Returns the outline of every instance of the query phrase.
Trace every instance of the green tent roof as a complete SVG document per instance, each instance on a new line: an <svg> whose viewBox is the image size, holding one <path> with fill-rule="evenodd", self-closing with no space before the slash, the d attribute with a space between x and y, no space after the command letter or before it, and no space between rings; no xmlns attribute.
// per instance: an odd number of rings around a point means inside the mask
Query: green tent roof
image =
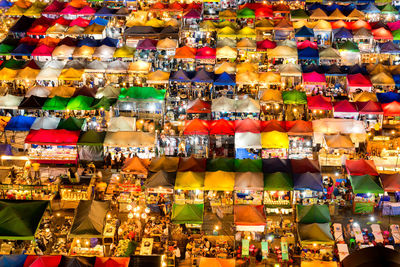
<svg viewBox="0 0 400 267"><path fill-rule="evenodd" d="M103 97L99 99L95 99L91 107L91 109L95 110L103 108L105 110L109 111L111 106L116 102L116 99L112 99L104 96Z"/></svg>
<svg viewBox="0 0 400 267"><path fill-rule="evenodd" d="M393 37L393 40L400 40L400 29L393 31L392 33Z"/></svg>
<svg viewBox="0 0 400 267"><path fill-rule="evenodd" d="M1 64L1 68L6 68L4 67L11 69L21 69L26 63L26 61L24 60L19 60L12 59L4 61L2 65Z"/></svg>
<svg viewBox="0 0 400 267"><path fill-rule="evenodd" d="M235 159L235 171L238 172L262 172L262 160L260 159L255 160L249 159Z"/></svg>
<svg viewBox="0 0 400 267"><path fill-rule="evenodd" d="M302 244L334 244L334 240L330 231L330 227L329 223L324 223L320 224L316 223L311 223L313 224L298 224L299 234L300 239Z"/></svg>
<svg viewBox="0 0 400 267"><path fill-rule="evenodd" d="M397 14L400 12L397 9L390 4L387 4L387 5L379 7L378 5L378 8L382 10L380 11L384 14Z"/></svg>
<svg viewBox="0 0 400 267"><path fill-rule="evenodd" d="M57 96L55 96L52 98L47 99L45 103L42 108L44 110L65 110L70 99Z"/></svg>
<svg viewBox="0 0 400 267"><path fill-rule="evenodd" d="M94 130L89 130L85 132L81 132L77 145L103 145L104 140L105 138L106 132L98 132Z"/></svg>
<svg viewBox="0 0 400 267"><path fill-rule="evenodd" d="M378 177L369 175L363 175L361 176L350 176L350 181L352 186L353 192L357 194L360 193L373 193L375 194L384 193L380 180Z"/></svg>
<svg viewBox="0 0 400 267"><path fill-rule="evenodd" d="M255 18L255 12L253 10L246 7L237 11L237 18Z"/></svg>
<svg viewBox="0 0 400 267"><path fill-rule="evenodd" d="M309 17L309 16L305 10L303 9L295 9L297 10L293 10L289 13L291 14L291 18L292 20L295 19L308 19Z"/></svg>
<svg viewBox="0 0 400 267"><path fill-rule="evenodd" d="M202 224L203 222L203 215L204 205L202 204L189 204L181 205L175 204L173 205L172 214L172 222L176 224Z"/></svg>
<svg viewBox="0 0 400 267"><path fill-rule="evenodd" d="M164 100L166 91L165 89L160 90L156 89L153 87L131 87L127 89L123 88L122 87L119 97L119 99L127 98L131 98L139 100L147 100L151 99L160 100Z"/></svg>
<svg viewBox="0 0 400 267"><path fill-rule="evenodd" d="M306 92L301 92L296 90L293 90L289 91L283 91L282 93L282 97L285 105L286 104L307 104L307 97L305 93Z"/></svg>
<svg viewBox="0 0 400 267"><path fill-rule="evenodd" d="M71 98L67 105L67 109L70 110L91 110L91 106L94 100L94 98L82 95L81 95Z"/></svg>
<svg viewBox="0 0 400 267"><path fill-rule="evenodd" d="M79 119L74 117L70 117L67 119L62 119L59 124L57 128L58 129L62 129L72 131L76 131L81 130L83 125L85 121L85 119Z"/></svg>
<svg viewBox="0 0 400 267"><path fill-rule="evenodd" d="M264 190L269 191L289 191L293 190L293 180L290 174L282 172L277 172L273 173L265 173L264 176Z"/></svg>
<svg viewBox="0 0 400 267"><path fill-rule="evenodd" d="M217 158L215 159L209 159L207 162L207 171L215 172L216 171L220 171L233 172L235 168L235 159L231 158Z"/></svg>
<svg viewBox="0 0 400 267"><path fill-rule="evenodd" d="M297 205L297 218L299 223L327 223L331 221L329 209L327 205Z"/></svg>
<svg viewBox="0 0 400 267"><path fill-rule="evenodd" d="M10 53L17 47L12 45L6 44L0 44L0 55L10 55Z"/></svg>
<svg viewBox="0 0 400 267"><path fill-rule="evenodd" d="M43 215L48 205L48 201L0 201L0 239L23 240L34 240L34 236Z"/></svg>
<svg viewBox="0 0 400 267"><path fill-rule="evenodd" d="M359 49L357 44L348 40L347 41L343 43L338 45L338 49L340 50L344 50L352 52L359 52Z"/></svg>

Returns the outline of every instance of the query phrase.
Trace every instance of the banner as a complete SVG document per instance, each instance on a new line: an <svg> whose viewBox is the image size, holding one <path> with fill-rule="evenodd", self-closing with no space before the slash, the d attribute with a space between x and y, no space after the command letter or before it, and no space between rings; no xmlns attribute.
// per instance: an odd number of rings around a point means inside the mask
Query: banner
<svg viewBox="0 0 400 267"><path fill-rule="evenodd" d="M242 239L242 257L245 256L249 256L249 240L247 239Z"/></svg>
<svg viewBox="0 0 400 267"><path fill-rule="evenodd" d="M266 241L262 241L261 244L262 258L265 259L268 257L268 251L269 253L268 246L268 242Z"/></svg>
<svg viewBox="0 0 400 267"><path fill-rule="evenodd" d="M288 246L287 242L281 242L282 259L282 260L286 261L289 260L288 250Z"/></svg>

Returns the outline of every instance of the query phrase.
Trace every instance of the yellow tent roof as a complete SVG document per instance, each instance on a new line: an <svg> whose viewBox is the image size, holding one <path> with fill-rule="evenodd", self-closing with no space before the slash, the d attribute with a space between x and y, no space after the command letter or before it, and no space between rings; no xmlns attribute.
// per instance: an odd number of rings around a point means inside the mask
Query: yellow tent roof
<svg viewBox="0 0 400 267"><path fill-rule="evenodd" d="M256 36L256 30L251 28L247 26L238 31L237 36L242 38L246 37L253 38Z"/></svg>
<svg viewBox="0 0 400 267"><path fill-rule="evenodd" d="M68 98L72 97L75 91L75 89L74 87L62 86L57 86L59 87L54 87L51 91L50 95L48 96L51 98L55 96L63 97Z"/></svg>
<svg viewBox="0 0 400 267"><path fill-rule="evenodd" d="M91 58L94 53L96 47L92 47L84 45L85 46L78 47L75 49L72 56L75 58L75 57L82 58Z"/></svg>
<svg viewBox="0 0 400 267"><path fill-rule="evenodd" d="M265 102L283 102L282 95L281 91L279 90L268 89L264 91L260 99L260 101Z"/></svg>
<svg viewBox="0 0 400 267"><path fill-rule="evenodd" d="M149 20L145 23L145 26L149 26L159 28L164 26L165 22L156 18L153 18Z"/></svg>
<svg viewBox="0 0 400 267"><path fill-rule="evenodd" d="M9 8L6 13L6 15L13 16L22 16L24 13L25 11L26 10L20 7L15 4Z"/></svg>
<svg viewBox="0 0 400 267"><path fill-rule="evenodd" d="M234 63L228 62L226 61L220 64L215 66L214 74L223 74L221 73L225 72L229 74L235 74L236 72L236 64Z"/></svg>
<svg viewBox="0 0 400 267"><path fill-rule="evenodd" d="M175 184L175 189L188 190L203 190L204 186L204 182L205 174L204 172L193 172L190 171L186 172L177 172L177 174Z"/></svg>
<svg viewBox="0 0 400 267"><path fill-rule="evenodd" d="M293 21L293 27L296 29L298 29L304 26L308 27L309 28L313 28L316 24L318 22L309 22L306 20L299 20L297 21Z"/></svg>
<svg viewBox="0 0 400 267"><path fill-rule="evenodd" d="M84 70L78 70L73 68L69 68L67 69L63 69L59 77L59 80L65 80L76 81L80 81L84 72Z"/></svg>
<svg viewBox="0 0 400 267"><path fill-rule="evenodd" d="M129 58L133 57L134 53L134 49L131 47L129 47L125 45L121 47L116 49L113 55L114 58Z"/></svg>
<svg viewBox="0 0 400 267"><path fill-rule="evenodd" d="M265 132L261 133L261 140L262 148L273 148L271 149L277 148L281 148L288 149L289 147L289 141L288 134L286 133L281 132L277 131L273 131L269 132Z"/></svg>
<svg viewBox="0 0 400 267"><path fill-rule="evenodd" d="M237 17L237 15L236 11L230 10L231 9L226 9L224 10L219 12L218 18L221 19L233 19Z"/></svg>
<svg viewBox="0 0 400 267"><path fill-rule="evenodd" d="M33 17L40 17L42 12L44 8L43 4L46 5L45 3L40 4L36 4L41 2L35 2L29 9L25 11L24 15L26 16Z"/></svg>
<svg viewBox="0 0 400 267"><path fill-rule="evenodd" d="M40 70L38 69L33 69L29 67L26 67L20 70L19 71L17 76L16 79L23 80L35 80L37 75L39 74Z"/></svg>
<svg viewBox="0 0 400 267"><path fill-rule="evenodd" d="M105 26L100 25L93 23L95 24L90 25L84 29L83 35L84 34L91 35L98 34L102 34L105 28Z"/></svg>
<svg viewBox="0 0 400 267"><path fill-rule="evenodd" d="M167 38L160 40L157 43L157 49L176 49L178 45L178 41L173 39Z"/></svg>
<svg viewBox="0 0 400 267"><path fill-rule="evenodd" d="M255 28L257 29L270 30L268 29L272 30L274 27L274 22L271 20L265 19L261 19L263 20L257 20L255 24Z"/></svg>
<svg viewBox="0 0 400 267"><path fill-rule="evenodd" d="M47 29L46 34L57 34L64 33L66 30L67 32L68 26L63 25L56 23L56 24L52 26Z"/></svg>
<svg viewBox="0 0 400 267"><path fill-rule="evenodd" d="M200 29L203 31L215 31L217 28L217 23L214 22L210 20L205 20L200 23Z"/></svg>
<svg viewBox="0 0 400 267"><path fill-rule="evenodd" d="M236 72L238 73L247 72L258 72L258 65L248 62L243 62L245 63L238 64L236 68Z"/></svg>
<svg viewBox="0 0 400 267"><path fill-rule="evenodd" d="M224 58L233 59L237 57L237 50L235 48L227 47L229 46L225 46L221 48L217 48L216 53L216 57L219 58Z"/></svg>
<svg viewBox="0 0 400 267"><path fill-rule="evenodd" d="M159 70L158 70L154 72L150 72L147 77L147 83L168 83L170 75L170 72L166 72Z"/></svg>
<svg viewBox="0 0 400 267"><path fill-rule="evenodd" d="M173 27L179 27L179 23L178 20L177 20L173 18L171 18L171 19L165 22L164 27L172 26Z"/></svg>
<svg viewBox="0 0 400 267"><path fill-rule="evenodd" d="M279 72L281 76L302 76L302 73L300 65L295 64L291 63L287 63L289 64L283 64L279 66Z"/></svg>
<svg viewBox="0 0 400 267"><path fill-rule="evenodd" d="M79 25L75 25L69 28L68 29L65 33L67 35L73 35L82 34L85 30L85 28L81 27L77 26Z"/></svg>
<svg viewBox="0 0 400 267"><path fill-rule="evenodd" d="M237 23L236 23L229 21L226 20L218 23L218 28L223 28L227 26L234 29L237 29L238 27Z"/></svg>
<svg viewBox="0 0 400 267"><path fill-rule="evenodd" d="M217 30L217 33L218 37L231 37L235 36L235 30L229 26L225 26L224 28Z"/></svg>
<svg viewBox="0 0 400 267"><path fill-rule="evenodd" d="M144 26L146 21L140 20L142 19L133 18L132 19L128 19L126 23L126 27L140 26Z"/></svg>
<svg viewBox="0 0 400 267"><path fill-rule="evenodd" d="M236 45L238 49L256 49L256 42L253 40L246 38L241 39Z"/></svg>
<svg viewBox="0 0 400 267"><path fill-rule="evenodd" d="M13 69L10 69L6 67L4 67L4 68L0 70L0 80L7 81L13 81L16 76L18 71Z"/></svg>
<svg viewBox="0 0 400 267"><path fill-rule="evenodd" d="M242 73L237 73L236 78L236 83L239 84L257 84L258 82L258 73L254 72L240 72Z"/></svg>
<svg viewBox="0 0 400 267"><path fill-rule="evenodd" d="M314 25L313 29L315 30L330 31L332 30L332 26L331 25L328 21L324 20L320 20Z"/></svg>
<svg viewBox="0 0 400 267"><path fill-rule="evenodd" d="M215 171L217 172L206 172L205 176L204 185L204 190L225 191L233 191L235 182L235 172Z"/></svg>
<svg viewBox="0 0 400 267"><path fill-rule="evenodd" d="M316 20L323 19L327 19L328 17L326 13L320 8L316 8L318 9L315 9L312 13L309 18L312 19Z"/></svg>
<svg viewBox="0 0 400 267"><path fill-rule="evenodd" d="M332 14L329 15L329 19L332 20L341 20L346 19L346 17L337 7Z"/></svg>
<svg viewBox="0 0 400 267"><path fill-rule="evenodd" d="M378 102L377 98L375 93L365 91L358 93L353 96L354 102L367 102L369 101Z"/></svg>
<svg viewBox="0 0 400 267"><path fill-rule="evenodd" d="M363 12L355 8L347 17L347 19L352 20L357 20L359 19L364 20L365 18L365 16Z"/></svg>
<svg viewBox="0 0 400 267"><path fill-rule="evenodd" d="M75 49L75 47L68 46L63 44L64 45L58 46L54 49L52 53L52 57L57 58L66 58L71 57Z"/></svg>
<svg viewBox="0 0 400 267"><path fill-rule="evenodd" d="M394 87L395 83L394 80L392 76L384 72L380 72L382 73L375 74L375 75L371 77L371 83L374 85L393 85Z"/></svg>
<svg viewBox="0 0 400 267"><path fill-rule="evenodd" d="M367 66L367 70L369 74L370 75L374 75L378 74L382 72L389 74L391 73L389 67L389 66L384 65L380 63L376 64L372 64Z"/></svg>
<svg viewBox="0 0 400 267"><path fill-rule="evenodd" d="M279 73L269 72L262 72L264 73L260 73L259 78L259 83L264 84L281 84L281 77Z"/></svg>
<svg viewBox="0 0 400 267"><path fill-rule="evenodd" d="M273 58L297 58L297 49L287 46L277 46L276 48L267 50L268 57Z"/></svg>
<svg viewBox="0 0 400 267"><path fill-rule="evenodd" d="M146 62L141 60L137 60L139 61L131 62L129 65L128 71L130 72L141 73L147 73L149 72L151 67L151 63L150 62Z"/></svg>
<svg viewBox="0 0 400 267"><path fill-rule="evenodd" d="M354 145L349 135L335 134L337 135L325 135L325 139L326 145L330 148L354 148Z"/></svg>
<svg viewBox="0 0 400 267"><path fill-rule="evenodd" d="M9 121L10 121L11 117L12 116L0 116L0 131L3 132L4 132L4 129Z"/></svg>

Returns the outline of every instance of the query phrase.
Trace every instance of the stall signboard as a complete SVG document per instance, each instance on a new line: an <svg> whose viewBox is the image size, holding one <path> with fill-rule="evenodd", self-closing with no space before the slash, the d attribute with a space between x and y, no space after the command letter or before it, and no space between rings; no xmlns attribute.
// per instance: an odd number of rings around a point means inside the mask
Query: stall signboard
<svg viewBox="0 0 400 267"><path fill-rule="evenodd" d="M154 242L153 238L143 238L141 247L140 251L140 255L150 255L152 254L153 242Z"/></svg>
<svg viewBox="0 0 400 267"><path fill-rule="evenodd" d="M265 228L265 226L263 225L237 225L236 228L237 231L241 231L246 232L246 231L251 232L263 232Z"/></svg>
<svg viewBox="0 0 400 267"><path fill-rule="evenodd" d="M163 194L173 194L173 189L167 188L148 188L147 191L148 193Z"/></svg>
<svg viewBox="0 0 400 267"><path fill-rule="evenodd" d="M288 250L288 246L287 242L281 242L282 259L283 260L287 260L285 261L289 260Z"/></svg>
<svg viewBox="0 0 400 267"><path fill-rule="evenodd" d="M250 243L248 239L242 239L242 256L249 256L249 243Z"/></svg>
<svg viewBox="0 0 400 267"><path fill-rule="evenodd" d="M262 255L263 259L266 259L268 255L268 242L266 241L262 241L261 244Z"/></svg>

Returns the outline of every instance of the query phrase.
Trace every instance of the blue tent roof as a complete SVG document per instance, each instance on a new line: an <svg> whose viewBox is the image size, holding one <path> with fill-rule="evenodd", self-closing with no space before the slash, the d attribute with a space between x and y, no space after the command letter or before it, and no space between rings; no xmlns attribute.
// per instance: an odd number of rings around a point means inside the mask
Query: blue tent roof
<svg viewBox="0 0 400 267"><path fill-rule="evenodd" d="M306 65L301 65L302 71L302 73L304 73L315 72L313 71L320 73L320 74L325 73L325 71L323 67L324 66L313 64L310 64Z"/></svg>
<svg viewBox="0 0 400 267"><path fill-rule="evenodd" d="M27 255L4 255L0 256L0 266L8 266L19 267L23 267L24 265L25 259L26 261Z"/></svg>
<svg viewBox="0 0 400 267"><path fill-rule="evenodd" d="M400 86L400 75L392 75L392 77L394 81L396 86Z"/></svg>
<svg viewBox="0 0 400 267"><path fill-rule="evenodd" d="M1 0L0 3L0 8L8 8L12 6L14 4L6 0Z"/></svg>
<svg viewBox="0 0 400 267"><path fill-rule="evenodd" d="M353 34L347 29L343 27L338 29L333 30L334 34L334 38L345 38L349 39L353 38Z"/></svg>
<svg viewBox="0 0 400 267"><path fill-rule="evenodd" d="M400 49L398 45L393 43L392 41L388 41L390 42L382 43L378 43L379 47L380 47L380 51L381 53L392 54L398 54L400 53Z"/></svg>
<svg viewBox="0 0 400 267"><path fill-rule="evenodd" d="M87 46L92 47L97 47L98 45L98 41L92 38L88 37L87 37L83 39L79 41L78 40L77 47L85 46L83 45Z"/></svg>
<svg viewBox="0 0 400 267"><path fill-rule="evenodd" d="M14 155L12 153L12 149L10 144L0 144L0 155L5 155L10 156ZM1 262L1 257L0 259L0 264ZM2 266L1 263L0 266Z"/></svg>
<svg viewBox="0 0 400 267"><path fill-rule="evenodd" d="M368 75L368 72L365 67L361 67L360 65L356 64L354 65L346 68L346 67L343 68L345 73L347 68L348 75L349 74L355 74L360 73L364 75Z"/></svg>
<svg viewBox="0 0 400 267"><path fill-rule="evenodd" d="M307 48L299 50L298 51L298 58L301 59L317 59L319 58L319 54L317 49L312 49L314 48L307 47Z"/></svg>
<svg viewBox="0 0 400 267"><path fill-rule="evenodd" d="M98 17L94 19L95 20L90 21L89 25L96 24L102 26L107 26L107 25L109 21L105 19Z"/></svg>
<svg viewBox="0 0 400 267"><path fill-rule="evenodd" d="M11 53L11 55L16 56L30 56L32 52L35 48L35 46L27 45L29 44L21 43L23 44L19 44Z"/></svg>
<svg viewBox="0 0 400 267"><path fill-rule="evenodd" d="M400 102L400 94L392 92L387 92L385 93L376 93L377 98L380 103L390 103L394 101Z"/></svg>
<svg viewBox="0 0 400 267"><path fill-rule="evenodd" d="M361 10L365 13L371 14L372 13L381 13L381 12L374 4L370 2L364 9Z"/></svg>
<svg viewBox="0 0 400 267"><path fill-rule="evenodd" d="M262 162L262 169L264 173L286 172L291 172L291 164L290 159L274 158L271 158L267 159L263 159Z"/></svg>
<svg viewBox="0 0 400 267"><path fill-rule="evenodd" d="M14 131L29 131L36 118L37 117L19 116L15 116L17 117L12 117L5 128L5 130Z"/></svg>
<svg viewBox="0 0 400 267"><path fill-rule="evenodd" d="M296 31L295 36L296 37L301 37L305 38L314 37L314 33L313 29L309 28L305 26L302 27Z"/></svg>
<svg viewBox="0 0 400 267"><path fill-rule="evenodd" d="M300 174L295 174L293 175L294 181L294 189L297 190L304 190L323 191L322 177L320 173L312 173L309 172Z"/></svg>
<svg viewBox="0 0 400 267"><path fill-rule="evenodd" d="M235 86L236 84L235 80L236 80L234 75L231 75L225 72L220 75L219 76L214 83L214 85L219 85L226 86L224 85L231 86Z"/></svg>
<svg viewBox="0 0 400 267"><path fill-rule="evenodd" d="M117 47L119 41L118 39L114 39L109 37L106 37L106 38L100 41L100 45L106 45L110 47Z"/></svg>
<svg viewBox="0 0 400 267"><path fill-rule="evenodd" d="M333 4L329 5L324 5L323 10L328 13L332 13L333 11L337 9L341 10L343 5Z"/></svg>
<svg viewBox="0 0 400 267"><path fill-rule="evenodd" d="M305 9L311 11L319 8L324 9L325 7L326 6L318 2L316 2L311 5L307 7L309 8Z"/></svg>
<svg viewBox="0 0 400 267"><path fill-rule="evenodd" d="M112 9L105 6L102 7L102 8L98 10L95 14L95 16L113 16L116 12L117 10L116 9Z"/></svg>

